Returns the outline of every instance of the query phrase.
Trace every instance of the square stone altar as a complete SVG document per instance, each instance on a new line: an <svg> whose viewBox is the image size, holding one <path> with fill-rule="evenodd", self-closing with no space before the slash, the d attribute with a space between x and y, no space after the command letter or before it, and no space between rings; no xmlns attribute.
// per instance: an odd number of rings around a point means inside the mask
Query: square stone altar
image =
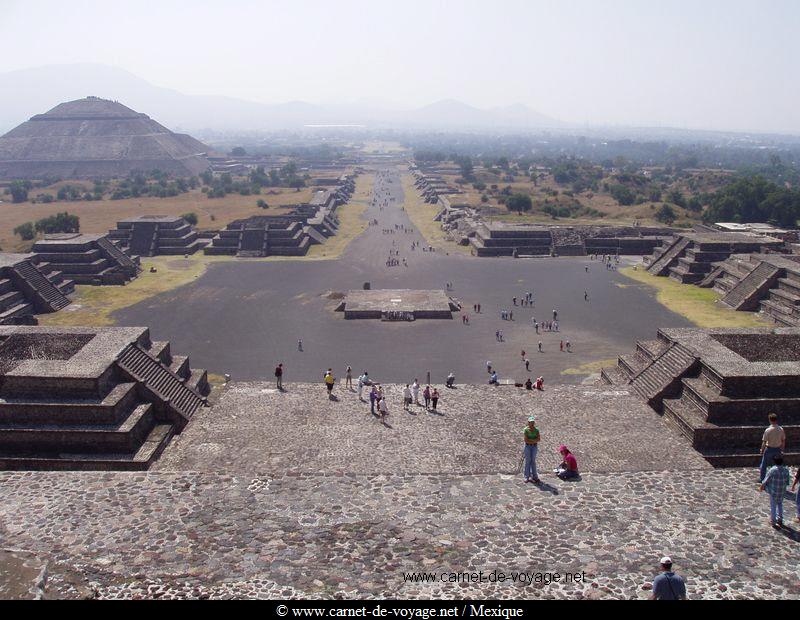
<svg viewBox="0 0 800 620"><path fill-rule="evenodd" d="M344 312L345 319L373 319L407 321L422 319L452 319L452 313L460 310L459 305L441 290L415 290L387 289L385 290L350 290L345 296L336 311Z"/></svg>

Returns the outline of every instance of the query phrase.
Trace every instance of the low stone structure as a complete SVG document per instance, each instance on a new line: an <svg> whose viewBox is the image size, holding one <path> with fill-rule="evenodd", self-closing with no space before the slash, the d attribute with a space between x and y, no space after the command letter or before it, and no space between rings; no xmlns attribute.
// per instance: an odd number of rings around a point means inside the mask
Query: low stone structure
<svg viewBox="0 0 800 620"><path fill-rule="evenodd" d="M36 324L35 314L57 312L71 303L67 296L74 291L73 280L65 280L60 272L52 269L48 264L42 262L33 254L0 253L0 325L13 324Z"/></svg>
<svg viewBox="0 0 800 620"><path fill-rule="evenodd" d="M411 321L419 319L452 319L452 314L460 309L460 305L442 291L432 290L350 290L345 296L342 302L337 308L337 312L343 312L345 319L380 319L386 321Z"/></svg>
<svg viewBox="0 0 800 620"><path fill-rule="evenodd" d="M47 263L52 270L59 271L65 277L78 284L101 285L123 285L137 276L140 270L138 257L132 258L112 242L104 235L72 233L49 235L35 243L32 250L39 261Z"/></svg>
<svg viewBox="0 0 800 620"><path fill-rule="evenodd" d="M132 257L167 255L180 255L193 254L205 246L207 242L199 238L198 234L190 224L182 217L168 216L144 216L136 218L119 221L116 229L109 231L108 238L127 251L128 255Z"/></svg>
<svg viewBox="0 0 800 620"><path fill-rule="evenodd" d="M488 222L478 226L475 236L471 238L470 242L476 255L481 257L488 256L550 256L552 252L552 233L547 227L511 225L500 223Z"/></svg>
<svg viewBox="0 0 800 620"><path fill-rule="evenodd" d="M694 284L702 281L715 269L715 264L724 261L732 255L753 252L781 251L784 247L784 241L775 238L751 233L718 233L696 232L675 235L670 242L655 250L649 262L648 271L654 275L670 277L680 282Z"/></svg>
<svg viewBox="0 0 800 620"><path fill-rule="evenodd" d="M756 465L760 460L759 449L768 414L777 413L786 432L789 451L785 456L789 464L800 464L800 350L800 329L778 328L756 329L661 329L654 341L639 341L635 354L619 357L617 368L603 369L602 376L607 383L631 387L671 424L690 439L693 446L713 465L723 467Z"/></svg>
<svg viewBox="0 0 800 620"><path fill-rule="evenodd" d="M146 470L161 453L175 433L180 433L205 399L209 387L205 370L190 369L188 357L172 355L168 342L152 342L147 328L67 328L8 326L0 328L0 469L91 470Z"/></svg>

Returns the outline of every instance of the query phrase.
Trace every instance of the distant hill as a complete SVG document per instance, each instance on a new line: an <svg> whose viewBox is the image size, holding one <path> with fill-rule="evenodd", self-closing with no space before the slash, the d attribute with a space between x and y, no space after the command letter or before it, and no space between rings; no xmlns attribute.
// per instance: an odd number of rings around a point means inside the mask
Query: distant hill
<svg viewBox="0 0 800 620"><path fill-rule="evenodd" d="M97 64L76 64L48 66L0 74L0 92L8 93L0 107L0 136L42 110L49 110L59 103L94 96L124 102L134 109L141 110L173 130L195 131L207 129L218 130L262 130L298 128L310 124L334 124L365 125L371 127L463 129L527 129L565 127L564 123L540 114L523 105L489 109L480 109L455 100L443 100L415 110L401 111L384 108L377 104L365 102L347 105L319 105L297 101L280 104L265 104L220 96L192 96L170 89L156 86L122 69Z"/></svg>

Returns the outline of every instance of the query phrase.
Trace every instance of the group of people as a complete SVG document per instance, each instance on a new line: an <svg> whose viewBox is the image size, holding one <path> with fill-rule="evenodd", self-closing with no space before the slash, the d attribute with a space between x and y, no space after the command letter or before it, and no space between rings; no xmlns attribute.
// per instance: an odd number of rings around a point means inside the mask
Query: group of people
<svg viewBox="0 0 800 620"><path fill-rule="evenodd" d="M770 524L774 527L783 527L783 506L785 495L791 476L790 472L784 461L784 455L786 448L786 434L784 430L778 423L778 415L773 413L768 416L770 424L762 436L761 452L762 458L759 471L760 491L768 493L770 501ZM798 468L791 486L791 491L795 492L800 484L800 468ZM797 521L800 522L800 490L796 497L796 511Z"/></svg>
<svg viewBox="0 0 800 620"><path fill-rule="evenodd" d="M529 416L527 425L523 429L524 449L523 453L524 467L524 477L525 483L541 484L537 467L537 460L539 445L541 441L541 431L536 425L536 416ZM558 467L553 472L562 480L573 480L579 478L577 459L567 446L561 445L557 450L563 460Z"/></svg>

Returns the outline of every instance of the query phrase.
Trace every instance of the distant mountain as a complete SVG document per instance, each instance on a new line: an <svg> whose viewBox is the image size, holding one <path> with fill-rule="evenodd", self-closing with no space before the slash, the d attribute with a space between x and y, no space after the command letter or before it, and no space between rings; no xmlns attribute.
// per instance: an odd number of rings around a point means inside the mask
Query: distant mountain
<svg viewBox="0 0 800 620"><path fill-rule="evenodd" d="M62 102L93 96L115 100L144 113L173 130L194 131L209 129L218 131L291 129L313 124L338 124L401 128L408 127L431 129L516 129L564 127L564 123L540 114L523 105L489 109L480 109L455 100L443 100L415 110L403 111L389 109L374 101L362 100L357 103L337 105L319 105L296 101L279 104L265 104L220 96L192 96L170 89L156 86L122 69L97 64L77 64L48 66L0 74L0 92L7 93L0 110L0 136L36 114L45 112Z"/></svg>

